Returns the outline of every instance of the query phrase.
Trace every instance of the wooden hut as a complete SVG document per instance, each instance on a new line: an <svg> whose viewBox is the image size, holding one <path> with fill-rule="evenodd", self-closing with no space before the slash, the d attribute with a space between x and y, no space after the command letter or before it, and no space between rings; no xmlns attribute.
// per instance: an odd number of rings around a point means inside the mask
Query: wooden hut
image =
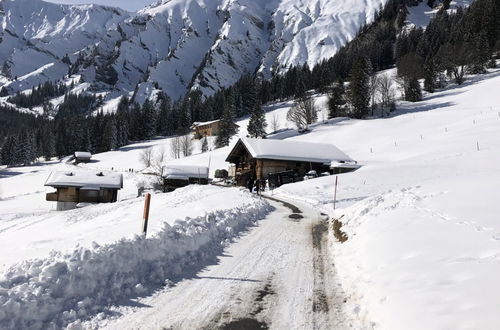
<svg viewBox="0 0 500 330"><path fill-rule="evenodd" d="M57 210L66 210L76 208L77 204L82 202L93 203L111 203L117 201L117 193L123 186L123 178L122 174L112 172L90 171L70 171L66 172L51 172L44 186L49 186L55 188L57 192L47 193L46 198L47 201L57 201Z"/></svg>
<svg viewBox="0 0 500 330"><path fill-rule="evenodd" d="M195 122L191 127L193 134L195 138L200 139L206 136L215 136L219 135L220 129L220 120L213 120L215 121L201 122Z"/></svg>
<svg viewBox="0 0 500 330"><path fill-rule="evenodd" d="M76 152L75 152L73 157L75 161L75 163L88 163L92 160L91 159L92 156L90 152L86 152L78 151Z"/></svg>
<svg viewBox="0 0 500 330"><path fill-rule="evenodd" d="M307 172L314 170L319 174L324 172L333 173L331 166L332 162L350 164L355 163L352 159L332 144L301 142L285 140L241 138L236 144L227 157L226 161L235 165L236 169L236 183L239 185L245 185L248 179L266 179L272 176L278 176L277 185L290 182L295 182L294 178L301 180ZM278 177L282 174L286 176L286 180L280 181ZM341 170L344 172L355 170L352 168L346 168Z"/></svg>
<svg viewBox="0 0 500 330"><path fill-rule="evenodd" d="M200 184L204 185L208 184L209 178L209 168L202 166L180 165L167 165L163 178L164 186L164 191L166 192L175 190L177 188L183 187L192 184Z"/></svg>

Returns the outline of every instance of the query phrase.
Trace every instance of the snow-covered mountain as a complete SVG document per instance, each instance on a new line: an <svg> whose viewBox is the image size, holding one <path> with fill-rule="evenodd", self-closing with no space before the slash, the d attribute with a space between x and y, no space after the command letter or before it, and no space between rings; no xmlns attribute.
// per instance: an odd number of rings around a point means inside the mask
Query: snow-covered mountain
<svg viewBox="0 0 500 330"><path fill-rule="evenodd" d="M115 30L118 24L129 17L128 13L119 9L94 5L84 5L72 6L49 3L38 0L1 0L0 5L0 64L2 68L2 82L12 81L8 84L14 90L26 89L43 81L61 79L68 71L68 65L64 59L66 53L74 57L75 53L90 45L99 41L110 31Z"/></svg>
<svg viewBox="0 0 500 330"><path fill-rule="evenodd" d="M198 88L206 95L210 95L220 88L233 84L245 73L258 73L265 77L294 65L307 63L311 66L324 59L330 57L349 40L353 38L360 27L373 19L374 13L386 0L163 0L132 14L118 9L93 5L70 6L47 3L40 0L5 0L0 3L0 17L2 24L0 31L0 63L3 67L1 81L15 91L30 88L41 81L62 79L72 64L71 73L81 74L84 80L92 83L99 90L114 89L121 94L138 90L145 98L160 88L174 98L180 97L192 88ZM63 57L68 53L71 64Z"/></svg>

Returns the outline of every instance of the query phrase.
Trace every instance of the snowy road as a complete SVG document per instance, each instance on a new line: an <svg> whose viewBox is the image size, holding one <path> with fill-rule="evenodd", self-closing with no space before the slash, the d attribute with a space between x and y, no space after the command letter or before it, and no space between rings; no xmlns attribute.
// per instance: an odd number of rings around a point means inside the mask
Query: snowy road
<svg viewBox="0 0 500 330"><path fill-rule="evenodd" d="M296 205L301 209L272 201L275 211L226 249L216 265L208 266L193 278L181 281L176 286L166 289L152 296L138 300L136 307L121 308L117 311L121 316L113 320L104 320L98 326L110 329L235 329L321 329L344 328L342 313L343 296L333 281L335 277L326 252L327 228L318 212L304 205Z"/></svg>

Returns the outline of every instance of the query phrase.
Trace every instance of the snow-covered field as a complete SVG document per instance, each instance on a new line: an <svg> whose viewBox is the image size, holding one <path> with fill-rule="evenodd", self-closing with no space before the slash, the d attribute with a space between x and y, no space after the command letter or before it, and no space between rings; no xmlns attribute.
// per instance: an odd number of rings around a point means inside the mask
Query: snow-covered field
<svg viewBox="0 0 500 330"><path fill-rule="evenodd" d="M455 86L425 97L424 101L416 104L401 104L393 117L386 119L333 121L326 125L318 125L311 133L294 138L298 141L331 141L365 166L353 173L340 175L337 196L337 210L333 210L334 186L335 178L331 176L284 186L273 193L286 197L307 202L341 220L349 239L345 244L336 243L332 246L334 259L343 287L356 307L352 311L365 321L366 326L381 329L496 329L500 323L498 308L500 301L500 233L498 193L500 178L500 105L496 96L500 83L500 70L487 75L475 77L459 87Z"/></svg>
<svg viewBox="0 0 500 330"><path fill-rule="evenodd" d="M351 319L358 319L365 328L394 329L494 329L500 322L497 310L500 294L498 275L500 271L500 226L496 220L500 209L496 192L500 176L500 104L496 103L495 93L500 85L500 69L485 75L472 77L466 83L426 96L421 103L399 103L397 112L389 118L364 120L332 119L314 124L310 133L298 134L285 119L291 101L267 106L268 123L275 114L281 131L269 137L294 141L331 142L364 166L354 173L340 175L337 197L337 209L333 211L333 176L283 186L271 194L311 205L314 209L342 219L343 227L349 238L345 244L332 243L332 256L340 282L348 298L347 309ZM57 328L91 317L99 325L99 318L109 317L108 307L134 297L151 294L166 279L176 279L189 272L197 272L241 231L266 216L270 209L269 204L241 190L207 186L191 186L169 194L153 194L148 240L136 236L140 231L143 198L136 198L138 185L149 178L137 172L143 168L138 158L145 148L164 149L168 155L171 137L133 144L112 152L94 155L94 162L79 167L123 171L125 185L116 204L91 205L67 212L55 212L53 203L45 201L45 193L52 190L43 186L50 171L70 169L74 166L54 161L26 168L11 168L1 172L0 189L0 328L47 327L52 322ZM167 162L210 166L211 177L217 168L227 168L224 160L231 148L228 147ZM219 269L207 270L207 280L220 275L226 267L242 267L235 258L235 264L225 263ZM251 250L243 237L241 243L248 250L234 249L234 253L244 259ZM180 297L191 282L185 282L174 293L166 292L171 297ZM247 117L238 122L240 129L239 136L246 136ZM265 274L257 269L239 272L235 270L233 275ZM166 296L154 296L150 302L162 304ZM176 318L166 317L162 321L181 322L183 314ZM263 244L261 253L271 253L270 244ZM317 95L317 104L322 107L327 98ZM255 237L270 237L266 229ZM127 324L126 319L118 319L116 324ZM255 267L264 266L254 257ZM285 256L286 247L276 252ZM195 144L194 152L199 154L199 145ZM207 317L216 310L206 310ZM285 319L276 317L277 325ZM267 229L277 230L275 223Z"/></svg>

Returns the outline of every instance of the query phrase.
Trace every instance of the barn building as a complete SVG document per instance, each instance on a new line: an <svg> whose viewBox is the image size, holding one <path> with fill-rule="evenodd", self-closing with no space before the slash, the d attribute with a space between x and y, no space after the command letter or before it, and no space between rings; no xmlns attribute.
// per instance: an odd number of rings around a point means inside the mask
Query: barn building
<svg viewBox="0 0 500 330"><path fill-rule="evenodd" d="M123 178L122 174L112 172L90 171L70 171L66 172L51 172L44 186L49 186L55 188L57 192L47 193L46 198L47 201L53 201L57 202L57 210L60 211L74 209L78 203L84 202L91 203L109 203L116 202L118 192L123 186Z"/></svg>
<svg viewBox="0 0 500 330"><path fill-rule="evenodd" d="M276 180L275 185L279 185L290 182L303 178L308 172L313 171L317 172L318 174L326 172L331 173L340 173L352 171L359 167L353 168L352 164L356 164L356 162L332 144L302 142L283 140L266 139L240 138L228 156L226 161L236 166L236 183L239 185L246 185L248 178L259 179L268 179L274 176ZM335 168L331 167L333 163L337 164Z"/></svg>

